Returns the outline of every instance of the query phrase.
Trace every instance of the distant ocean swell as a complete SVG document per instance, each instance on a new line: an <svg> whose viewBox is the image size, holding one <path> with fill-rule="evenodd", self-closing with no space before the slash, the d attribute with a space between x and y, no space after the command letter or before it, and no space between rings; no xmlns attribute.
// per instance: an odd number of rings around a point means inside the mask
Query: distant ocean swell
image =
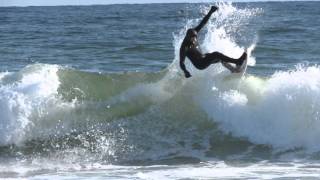
<svg viewBox="0 0 320 180"><path fill-rule="evenodd" d="M295 151L316 152L320 150L319 142L320 78L320 68L316 66L306 66L300 65L290 71L277 72L269 77L260 77L248 74L244 76L231 75L218 64L205 71L197 71L188 64L193 76L191 79L185 79L179 70L178 63L178 50L184 33L196 20L190 20L181 32L175 35L174 45L175 49L175 59L167 68L159 72L123 72L116 74L85 72L56 65L42 64L29 65L17 72L0 73L0 151L13 154L17 152L36 156L49 154L52 159L56 158L74 161L134 163L142 163L179 158L187 161L197 161L202 158L213 157L223 158L227 156L237 154L243 157L258 158L265 156L272 156L276 152ZM259 9L250 9L238 10L230 4L221 4L219 14L216 15L216 23L210 22L202 46L205 51L217 50L225 53L232 52L231 56L238 57L245 48L238 46L229 34L237 29L259 13ZM255 60L251 53L255 45L255 37L249 36L249 64L254 66ZM228 30L224 23L229 23Z"/></svg>

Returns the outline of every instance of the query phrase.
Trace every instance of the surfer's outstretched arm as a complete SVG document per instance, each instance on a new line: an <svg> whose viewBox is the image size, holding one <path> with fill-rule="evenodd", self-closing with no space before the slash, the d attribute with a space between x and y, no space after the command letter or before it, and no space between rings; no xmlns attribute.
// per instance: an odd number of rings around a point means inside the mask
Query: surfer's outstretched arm
<svg viewBox="0 0 320 180"><path fill-rule="evenodd" d="M199 25L194 29L198 32L199 32L208 21L213 12L215 12L218 8L216 6L212 6L210 10L207 15L203 18Z"/></svg>
<svg viewBox="0 0 320 180"><path fill-rule="evenodd" d="M187 78L191 77L191 74L187 70L184 63L186 56L185 51L184 53L184 49L182 46L180 49L180 67L184 72L186 78Z"/></svg>

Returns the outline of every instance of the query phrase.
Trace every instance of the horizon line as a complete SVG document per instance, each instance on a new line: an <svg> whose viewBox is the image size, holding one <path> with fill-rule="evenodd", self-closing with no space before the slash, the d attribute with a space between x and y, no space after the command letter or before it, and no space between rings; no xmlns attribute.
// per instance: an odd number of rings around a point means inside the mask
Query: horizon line
<svg viewBox="0 0 320 180"><path fill-rule="evenodd" d="M134 5L153 4L197 4L208 3L212 3L219 2L217 1L213 1L215 2L210 1L194 2L190 2L184 1L186 2L141 2L143 3L138 2L134 2L114 3L102 3L82 4L67 4L47 5L41 5L43 4L37 5L0 5L0 9L2 7L50 7L69 6L98 6L117 5ZM220 2L242 3L256 3L275 2L319 2L319 0L236 0L234 1L228 0L224 1L219 1Z"/></svg>

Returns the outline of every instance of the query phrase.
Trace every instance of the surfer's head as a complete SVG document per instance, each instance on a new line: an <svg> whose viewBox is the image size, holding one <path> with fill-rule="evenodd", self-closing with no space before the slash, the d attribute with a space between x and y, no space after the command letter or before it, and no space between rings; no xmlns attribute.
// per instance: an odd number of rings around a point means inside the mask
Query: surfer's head
<svg viewBox="0 0 320 180"><path fill-rule="evenodd" d="M188 30L186 34L185 40L184 41L189 43L187 44L194 44L197 40L197 34L198 34L196 30L192 29L188 29Z"/></svg>
<svg viewBox="0 0 320 180"><path fill-rule="evenodd" d="M197 31L193 29L188 29L186 36L189 38L192 38L197 37Z"/></svg>

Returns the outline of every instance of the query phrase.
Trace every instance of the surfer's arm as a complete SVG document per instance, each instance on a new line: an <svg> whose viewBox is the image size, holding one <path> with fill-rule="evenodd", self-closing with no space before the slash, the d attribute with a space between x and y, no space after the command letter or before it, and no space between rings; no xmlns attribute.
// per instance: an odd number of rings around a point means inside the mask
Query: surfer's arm
<svg viewBox="0 0 320 180"><path fill-rule="evenodd" d="M183 71L185 75L186 79L187 78L191 77L191 75L187 69L186 68L185 64L184 64L186 56L183 48L181 48L180 51L180 67Z"/></svg>
<svg viewBox="0 0 320 180"><path fill-rule="evenodd" d="M207 15L203 18L199 25L198 25L195 29L198 33L204 26L208 21L213 12L215 12L218 8L216 6L212 6L210 10Z"/></svg>

